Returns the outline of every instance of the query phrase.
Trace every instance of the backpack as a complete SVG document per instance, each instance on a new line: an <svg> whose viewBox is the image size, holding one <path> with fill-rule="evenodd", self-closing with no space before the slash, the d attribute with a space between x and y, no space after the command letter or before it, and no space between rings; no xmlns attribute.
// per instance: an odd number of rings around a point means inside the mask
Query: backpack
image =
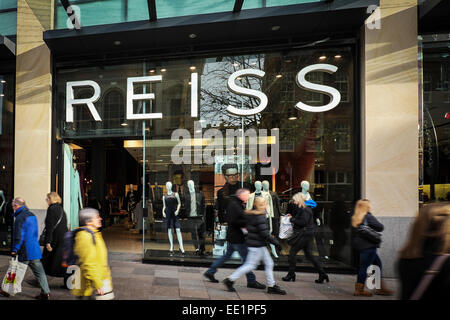
<svg viewBox="0 0 450 320"><path fill-rule="evenodd" d="M95 246L96 244L95 239L94 232L88 228L83 227L70 231L66 232L64 236L63 255L62 266L66 268L71 265L76 265L78 261L78 256L74 253L74 249L75 237L78 232L83 230L88 232L92 235L93 243Z"/></svg>

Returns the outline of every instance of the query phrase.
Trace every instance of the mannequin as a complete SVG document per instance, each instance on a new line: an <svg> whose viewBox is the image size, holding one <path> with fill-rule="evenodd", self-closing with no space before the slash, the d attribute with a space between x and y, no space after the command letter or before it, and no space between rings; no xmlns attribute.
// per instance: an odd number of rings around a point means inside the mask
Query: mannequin
<svg viewBox="0 0 450 320"><path fill-rule="evenodd" d="M309 193L310 183L307 181L302 181L301 183L302 191L301 191L305 196L306 200L305 204L313 209L318 205L314 202ZM324 241L322 237L322 233L316 231L314 233L316 240L316 244L318 248L319 254L325 258L326 259L328 259L328 257L324 252L324 248L323 243ZM321 222L319 217L316 217L316 223L319 228L321 226ZM316 216L316 214L313 215Z"/></svg>
<svg viewBox="0 0 450 320"><path fill-rule="evenodd" d="M273 230L272 222L273 214L273 205L272 198L269 192L269 185L267 181L267 186L265 183L266 191L261 188L263 188L263 184L259 181L255 181L255 192L250 194L250 198L247 202L247 210L252 210L255 197L259 197L260 196L265 198L267 203L266 210L266 217L268 220L270 234ZM275 258L278 258L274 244L270 244L271 249L272 253Z"/></svg>
<svg viewBox="0 0 450 320"><path fill-rule="evenodd" d="M177 217L181 206L181 202L178 193L172 192L172 182L166 182L167 194L163 196L162 200L163 202L163 208L162 213L166 221L166 225L168 230L168 235L170 244L170 248L169 252L172 257L173 253L173 242L172 227L174 227L176 231L177 237L179 244L180 250L183 256L185 252L183 246L183 242L181 233L180 228L180 224Z"/></svg>
<svg viewBox="0 0 450 320"><path fill-rule="evenodd" d="M79 174L77 170L77 166L76 163L73 163L73 170L71 174L70 184L71 184L70 191L71 189L70 196L70 225L71 229L78 227L79 225L78 213L80 209L83 209L83 204L81 192L81 187Z"/></svg>
<svg viewBox="0 0 450 320"><path fill-rule="evenodd" d="M185 196L185 208L189 219L191 220L192 224L191 234L195 249L195 254L201 256L205 256L205 230L206 232L204 216L205 218L205 201L203 193L200 191L196 192L195 185L193 180L189 180L187 183L188 191Z"/></svg>

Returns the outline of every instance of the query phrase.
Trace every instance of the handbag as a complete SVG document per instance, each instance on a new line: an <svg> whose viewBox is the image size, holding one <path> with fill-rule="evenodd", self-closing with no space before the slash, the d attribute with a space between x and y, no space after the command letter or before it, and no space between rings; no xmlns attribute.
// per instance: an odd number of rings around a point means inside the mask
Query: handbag
<svg viewBox="0 0 450 320"><path fill-rule="evenodd" d="M364 239L378 245L381 241L381 233L378 232L372 229L367 223L366 217L365 217L362 223L357 227L356 231L359 236Z"/></svg>
<svg viewBox="0 0 450 320"><path fill-rule="evenodd" d="M293 232L293 227L289 217L285 215L286 216L282 216L280 220L279 237L281 239L287 239L292 236Z"/></svg>
<svg viewBox="0 0 450 320"><path fill-rule="evenodd" d="M45 241L46 237L46 229L45 227L41 234L39 238L39 242L40 246L44 246L46 245ZM62 211L61 215L58 221L54 227L53 226L52 232L52 234L61 221L64 213L64 211Z"/></svg>
<svg viewBox="0 0 450 320"><path fill-rule="evenodd" d="M411 294L410 300L420 300L421 298L428 288L432 281L435 277L440 271L445 262L450 256L450 254L443 254L445 255L441 255L435 259L430 269L426 270L419 284L416 288L412 295Z"/></svg>
<svg viewBox="0 0 450 320"><path fill-rule="evenodd" d="M18 261L18 256L11 258L7 272L2 281L1 289L5 292L13 296L18 293L22 292L21 284L25 276L28 265Z"/></svg>

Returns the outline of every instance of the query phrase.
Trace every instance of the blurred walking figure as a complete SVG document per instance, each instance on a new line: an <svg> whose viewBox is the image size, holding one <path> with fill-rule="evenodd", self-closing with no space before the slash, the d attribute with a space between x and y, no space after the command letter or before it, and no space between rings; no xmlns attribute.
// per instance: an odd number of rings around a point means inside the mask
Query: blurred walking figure
<svg viewBox="0 0 450 320"><path fill-rule="evenodd" d="M409 232L409 237L405 246L400 253L400 259L397 266L400 277L401 287L400 299L411 299L436 300L447 299L450 295L450 203L434 203L421 208Z"/></svg>
<svg viewBox="0 0 450 320"><path fill-rule="evenodd" d="M80 268L80 288L75 287L71 292L80 299L102 299L99 296L105 296L105 300L113 298L111 273L108 263L107 249L99 229L102 225L102 220L97 209L90 208L86 208L79 211L79 222L80 228L75 230L79 230L75 235L73 251L78 258L78 264ZM94 294L98 295L93 297Z"/></svg>
<svg viewBox="0 0 450 320"><path fill-rule="evenodd" d="M254 201L254 206L257 210L245 210L247 220L246 227L248 233L246 238L246 242L248 246L248 254L244 264L240 267L227 278L223 282L229 291L235 291L233 283L243 275L248 273L257 268L261 261L265 264L265 272L267 280L267 293L286 295L286 292L277 285L274 279L273 271L274 263L266 246L270 243L274 244L281 251L281 247L279 243L275 238L271 236L267 222L266 215L266 199L261 197L256 197Z"/></svg>
<svg viewBox="0 0 450 320"><path fill-rule="evenodd" d="M67 222L67 218L62 206L61 205L61 198L55 191L47 194L46 199L48 206L45 222L45 244L43 252L42 264L47 275L55 277L61 277L65 280L63 286L67 289L66 282L68 276L66 268L62 267L62 262L64 242L64 234L68 231Z"/></svg>
<svg viewBox="0 0 450 320"><path fill-rule="evenodd" d="M357 231L358 227L363 224L377 232L381 232L384 230L384 226L370 213L371 207L370 201L366 199L357 200L352 218L352 224L354 237L353 242L354 248L360 253L360 265L354 292L354 296L364 296L371 297L372 293L364 290L364 288L367 276L367 270L369 266L374 265L379 267L381 273L382 275L382 263L377 253L377 250L380 246L379 242L372 241L362 236ZM375 290L375 294L380 295L392 295L394 292L386 288L386 283L381 279L381 288Z"/></svg>
<svg viewBox="0 0 450 320"><path fill-rule="evenodd" d="M13 240L11 256L15 257L18 254L18 261L27 264L31 269L41 289L40 295L36 296L35 299L42 300L48 300L50 296L50 291L44 269L40 259L42 258L41 250L38 239L38 222L36 216L27 208L24 200L17 196L12 203L12 207L14 211ZM5 296L10 296L6 293L2 291L0 293Z"/></svg>
<svg viewBox="0 0 450 320"><path fill-rule="evenodd" d="M244 209L250 195L250 190L241 188L237 190L235 195L231 196L228 203L226 216L228 225L226 238L227 242L227 249L225 254L221 257L213 262L209 269L203 275L212 282L217 283L219 282L214 276L218 268L231 258L232 254L237 250L243 261L246 261L248 253L248 248L245 242L245 236L243 230L247 223ZM247 279L247 287L258 289L265 289L266 286L256 281L255 275L250 269L246 275Z"/></svg>
<svg viewBox="0 0 450 320"><path fill-rule="evenodd" d="M288 242L291 246L288 259L289 263L289 270L287 275L281 279L284 281L295 281L296 277L295 273L297 253L301 250L303 250L306 258L313 264L319 275L319 278L314 282L318 283L322 283L325 281L329 282L329 278L318 261L312 254L313 238L315 225L314 216L311 208L305 205L306 198L304 194L300 193L296 193L292 198L295 205L292 210L294 215L288 214L293 225L294 232L292 237L288 239Z"/></svg>

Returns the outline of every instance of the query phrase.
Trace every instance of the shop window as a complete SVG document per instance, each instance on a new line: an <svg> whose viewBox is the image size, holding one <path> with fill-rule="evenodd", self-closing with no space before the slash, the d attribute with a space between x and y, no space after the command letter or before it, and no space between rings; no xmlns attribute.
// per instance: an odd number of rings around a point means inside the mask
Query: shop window
<svg viewBox="0 0 450 320"><path fill-rule="evenodd" d="M119 89L112 89L106 93L104 97L104 108L103 112L105 119L105 123L104 128L109 129L119 129L124 121L125 101L123 95Z"/></svg>
<svg viewBox="0 0 450 320"><path fill-rule="evenodd" d="M348 92L349 88L347 72L339 71L336 73L334 85L336 89L340 92L341 96L341 102L348 102L349 97L348 96Z"/></svg>
<svg viewBox="0 0 450 320"><path fill-rule="evenodd" d="M324 99L324 95L321 93L314 92L310 91L309 90L306 96L306 101L310 103L324 104L323 103ZM318 84L323 84L323 73L313 72L311 72L306 75L305 79L310 82Z"/></svg>
<svg viewBox="0 0 450 320"><path fill-rule="evenodd" d="M427 73L425 75L424 73L423 84L423 97L424 103L431 103L432 101L432 75Z"/></svg>
<svg viewBox="0 0 450 320"><path fill-rule="evenodd" d="M349 123L345 121L339 121L336 123L335 130L335 150L338 152L350 152L351 150L351 135Z"/></svg>

